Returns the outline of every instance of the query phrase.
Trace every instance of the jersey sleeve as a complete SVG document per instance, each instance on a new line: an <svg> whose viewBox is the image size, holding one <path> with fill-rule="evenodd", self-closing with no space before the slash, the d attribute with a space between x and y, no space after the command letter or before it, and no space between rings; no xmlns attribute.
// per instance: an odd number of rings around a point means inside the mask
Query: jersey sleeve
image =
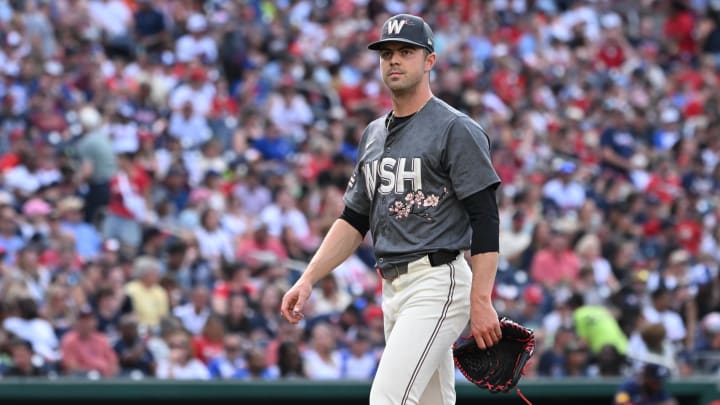
<svg viewBox="0 0 720 405"><path fill-rule="evenodd" d="M490 146L488 137L482 128L467 116L456 118L451 124L448 130L445 161L453 187L459 199L463 199L477 192L492 186L496 186L501 182L492 164L490 153Z"/></svg>

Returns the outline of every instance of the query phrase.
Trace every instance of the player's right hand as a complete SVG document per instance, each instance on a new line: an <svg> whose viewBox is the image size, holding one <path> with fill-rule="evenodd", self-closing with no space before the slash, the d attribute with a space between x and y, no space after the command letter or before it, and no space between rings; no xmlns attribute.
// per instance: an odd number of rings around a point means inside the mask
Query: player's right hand
<svg viewBox="0 0 720 405"><path fill-rule="evenodd" d="M295 283L291 289L287 291L283 297L281 305L281 315L288 321L293 324L296 324L305 317L302 313L302 311L304 304L310 296L312 291L312 287L311 284L301 279Z"/></svg>

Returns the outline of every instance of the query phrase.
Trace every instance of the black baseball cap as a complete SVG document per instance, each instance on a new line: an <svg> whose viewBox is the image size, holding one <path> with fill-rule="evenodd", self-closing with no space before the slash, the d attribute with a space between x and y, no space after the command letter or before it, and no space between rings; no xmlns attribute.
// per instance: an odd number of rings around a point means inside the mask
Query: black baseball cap
<svg viewBox="0 0 720 405"><path fill-rule="evenodd" d="M429 25L420 17L408 14L398 14L385 21L382 28L381 39L368 45L368 49L373 50L380 50L383 44L390 42L402 42L418 46L427 49L430 53L434 52L434 46L433 33Z"/></svg>

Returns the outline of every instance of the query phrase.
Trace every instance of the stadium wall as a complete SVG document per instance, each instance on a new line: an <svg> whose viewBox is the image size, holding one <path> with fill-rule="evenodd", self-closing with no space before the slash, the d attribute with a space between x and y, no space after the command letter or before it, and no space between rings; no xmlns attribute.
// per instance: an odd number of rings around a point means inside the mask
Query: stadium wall
<svg viewBox="0 0 720 405"><path fill-rule="evenodd" d="M178 382L151 380L134 381L126 380L93 381L67 379L47 380L0 380L0 404L23 403L85 403L89 402L98 404L121 403L150 399L154 402L188 402L202 404L205 400L214 405L223 403L244 404L340 404L345 405L366 404L370 387L368 383L339 382L335 383L326 382L320 383L293 381L256 382L218 381L202 382L198 381ZM521 382L520 389L535 405L578 405L610 405L615 391L620 381L612 379L604 380L552 380L534 379ZM668 382L668 387L682 405L712 405L713 401L720 400L720 381L716 378L691 378ZM513 392L506 394L490 394L464 382L458 382L457 390L458 396L457 405L485 403L500 404L519 404L523 401Z"/></svg>

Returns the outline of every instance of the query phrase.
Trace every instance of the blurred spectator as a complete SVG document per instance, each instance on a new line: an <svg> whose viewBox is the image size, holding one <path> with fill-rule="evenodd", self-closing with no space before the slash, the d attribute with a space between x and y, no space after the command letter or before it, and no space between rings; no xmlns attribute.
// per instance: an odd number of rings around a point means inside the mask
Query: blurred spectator
<svg viewBox="0 0 720 405"><path fill-rule="evenodd" d="M278 334L279 325L282 321L277 310L281 302L283 292L276 284L266 284L260 291L257 297L257 305L255 309L254 314L251 320L252 329L264 335L266 340L273 338Z"/></svg>
<svg viewBox="0 0 720 405"><path fill-rule="evenodd" d="M254 230L239 240L236 250L237 257L250 265L256 271L267 264L280 261L281 262L287 259L287 253L280 239L272 236L269 232L269 225L263 222L256 222Z"/></svg>
<svg viewBox="0 0 720 405"><path fill-rule="evenodd" d="M570 236L559 230L551 230L550 240L548 246L539 250L534 254L530 268L530 272L532 280L549 289L554 289L561 285L570 285L577 280L580 268L580 261L576 254L571 250L570 241Z"/></svg>
<svg viewBox="0 0 720 405"><path fill-rule="evenodd" d="M311 335L311 346L303 353L303 360L305 367L305 374L312 380L336 380L342 378L342 359L339 351L336 350L336 343L332 328L328 323L318 323L312 328Z"/></svg>
<svg viewBox="0 0 720 405"><path fill-rule="evenodd" d="M620 354L616 347L608 344L603 346L595 356L594 362L599 376L604 377L618 377L627 375L629 367L628 361L624 355Z"/></svg>
<svg viewBox="0 0 720 405"><path fill-rule="evenodd" d="M268 231L271 236L278 239L282 234L283 228L288 227L292 229L295 236L301 241L306 241L310 235L309 225L306 216L297 208L295 199L287 188L281 188L274 193L274 202L267 206L260 213L260 221L268 225Z"/></svg>
<svg viewBox="0 0 720 405"><path fill-rule="evenodd" d="M160 265L157 259L147 256L140 256L133 261L133 280L128 282L125 287L125 291L132 301L133 310L137 314L140 325L149 332L153 332L159 325L161 319L169 313L169 306L168 297L164 289L159 285L160 269Z"/></svg>
<svg viewBox="0 0 720 405"><path fill-rule="evenodd" d="M530 328L536 329L542 326L543 319L543 315L545 311L544 307L546 303L545 293L542 288L537 284L530 284L525 287L522 294L522 301L518 312L513 315L513 319Z"/></svg>
<svg viewBox="0 0 720 405"><path fill-rule="evenodd" d="M573 310L573 316L575 328L577 335L586 342L590 351L594 354L598 353L605 345L613 345L619 353L623 355L627 354L628 339L620 328L616 319L607 307L596 305L585 305L584 300L580 294L576 293L568 299L568 304Z"/></svg>
<svg viewBox="0 0 720 405"><path fill-rule="evenodd" d="M76 244L75 249L82 259L90 259L94 258L99 254L101 246L101 238L99 233L94 226L84 221L83 214L84 200L78 197L73 196L66 197L59 201L57 207L57 214L61 222L61 230L72 235Z"/></svg>
<svg viewBox="0 0 720 405"><path fill-rule="evenodd" d="M96 316L98 321L98 331L105 333L113 344L119 338L119 322L122 316L131 313L132 309L132 305L129 298L123 294L119 293L115 290L122 291L119 287L100 286L92 299L95 305Z"/></svg>
<svg viewBox="0 0 720 405"><path fill-rule="evenodd" d="M251 270L245 262L239 261L223 266L223 280L221 280L213 287L211 301L212 299L212 309L215 313L223 315L228 314L229 302L231 296L237 294L245 295L254 300L257 296L257 288L251 279Z"/></svg>
<svg viewBox="0 0 720 405"><path fill-rule="evenodd" d="M573 178L576 170L576 164L572 162L564 162L559 164L556 176L545 183L543 187L543 195L553 203L561 213L565 213L571 210L576 210L582 206L585 200L585 191L583 185Z"/></svg>
<svg viewBox="0 0 720 405"><path fill-rule="evenodd" d="M107 378L116 376L119 371L118 358L106 335L95 330L97 324L94 313L91 308L84 306L79 311L78 317L73 330L65 334L61 342L62 360L62 370L67 375L90 378L103 377Z"/></svg>
<svg viewBox="0 0 720 405"><path fill-rule="evenodd" d="M208 288L202 285L197 285L191 291L189 301L182 305L177 306L173 308L173 315L181 320L186 330L194 336L199 335L203 329L211 313L209 294Z"/></svg>
<svg viewBox="0 0 720 405"><path fill-rule="evenodd" d="M182 103L178 109L172 113L169 124L168 133L172 136L178 139L183 147L189 149L197 149L211 138L211 130L204 116L199 113L195 108L192 99L188 99Z"/></svg>
<svg viewBox="0 0 720 405"><path fill-rule="evenodd" d="M158 58L162 50L166 48L169 38L166 22L166 18L161 11L157 9L152 0L137 0L137 8L133 14L134 32L142 51L146 52Z"/></svg>
<svg viewBox="0 0 720 405"><path fill-rule="evenodd" d="M330 273L317 283L317 290L313 296L314 301L312 305L314 316L321 316L338 315L351 303L352 297L349 292L339 287L335 274Z"/></svg>
<svg viewBox="0 0 720 405"><path fill-rule="evenodd" d="M246 373L241 378L248 380L274 380L279 378L279 371L277 366L269 364L264 351L259 347L251 347L245 354L247 365Z"/></svg>
<svg viewBox="0 0 720 405"><path fill-rule="evenodd" d="M241 333L247 335L251 332L251 323L252 311L248 306L248 301L246 295L239 293L232 293L227 302L227 312L224 316L225 329L229 332L234 333Z"/></svg>
<svg viewBox="0 0 720 405"><path fill-rule="evenodd" d="M208 369L212 378L221 379L242 378L247 372L247 364L245 356L245 349L243 346L243 338L238 334L228 334L224 336L224 345L222 354L217 355L211 359L208 365Z"/></svg>
<svg viewBox="0 0 720 405"><path fill-rule="evenodd" d="M348 347L341 350L341 378L353 380L370 380L374 377L377 367L379 359L376 354L372 349L370 342L370 337L368 331L363 328L356 328L347 333Z"/></svg>
<svg viewBox="0 0 720 405"><path fill-rule="evenodd" d="M698 342L693 354L694 354L696 368L701 371L712 374L720 372L720 360L716 355L718 350L720 350L720 312L711 312L703 317L700 324L700 332Z"/></svg>
<svg viewBox="0 0 720 405"><path fill-rule="evenodd" d="M581 377L593 377L597 371L592 368L590 363L591 355L588 348L582 342L570 342L564 349L564 361L561 373L563 377L572 377L576 378Z"/></svg>
<svg viewBox="0 0 720 405"><path fill-rule="evenodd" d="M649 323L642 320L642 324L634 334L630 336L628 348L628 357L637 364L653 363L666 367L672 375L677 375L680 370L676 357L676 349L668 337L665 327L662 323Z"/></svg>
<svg viewBox="0 0 720 405"><path fill-rule="evenodd" d="M297 342L287 341L280 344L277 348L277 364L279 372L279 377L285 379L306 379L305 369L301 352L299 349Z"/></svg>
<svg viewBox="0 0 720 405"><path fill-rule="evenodd" d="M37 302L39 306L43 306L47 288L51 280L51 275L50 271L39 263L38 253L35 247L31 246L26 246L17 251L16 266L11 272L10 277L24 293Z"/></svg>
<svg viewBox="0 0 720 405"><path fill-rule="evenodd" d="M133 160L133 155L129 153L124 153L117 156L118 170L110 181L110 197L108 209L102 225L102 233L105 238L116 238L131 249L139 249L142 239L142 231L141 224L151 220L153 215L148 210L147 202L145 200L145 193L149 184L147 175L136 167Z"/></svg>
<svg viewBox="0 0 720 405"><path fill-rule="evenodd" d="M224 263L228 263L234 261L234 253L230 235L220 225L220 220L218 212L210 207L202 212L200 221L200 225L195 232L195 236L199 244L199 254L211 264L212 268L216 269L220 269Z"/></svg>
<svg viewBox="0 0 720 405"><path fill-rule="evenodd" d="M4 377L16 378L37 377L48 377L49 369L46 362L42 360L36 361L32 346L29 342L19 338L14 338L9 341L7 345L10 353L11 361L10 366L0 373Z"/></svg>
<svg viewBox="0 0 720 405"><path fill-rule="evenodd" d="M8 264L14 263L16 259L16 254L21 248L25 246L26 242L22 239L18 225L15 219L15 210L9 205L10 197L8 193L8 200L3 203L0 199L0 246L4 252L4 262Z"/></svg>
<svg viewBox="0 0 720 405"><path fill-rule="evenodd" d="M207 18L202 14L194 13L187 18L185 29L187 33L179 38L176 43L176 47L175 51L180 62L200 62L208 64L213 64L216 60L218 55L217 46L215 40L210 34Z"/></svg>
<svg viewBox="0 0 720 405"><path fill-rule="evenodd" d="M248 215L254 215L258 214L267 206L272 202L272 195L269 188L262 182L261 174L250 168L242 180L235 187L233 191L234 195L241 200L244 208Z"/></svg>
<svg viewBox="0 0 720 405"><path fill-rule="evenodd" d="M648 305L644 306L642 313L645 320L651 323L660 323L664 326L668 339L675 344L681 344L687 333L687 329L681 316L675 311L671 310L673 295L673 291L665 287L660 287L651 293L652 300Z"/></svg>
<svg viewBox="0 0 720 405"><path fill-rule="evenodd" d="M564 369L566 353L564 349L572 344L576 344L578 337L572 328L564 327L559 329L553 334L554 338L552 344L548 349L541 352L538 361L538 375L543 376L559 378L564 376Z"/></svg>
<svg viewBox="0 0 720 405"><path fill-rule="evenodd" d="M109 136L102 124L103 119L99 112L93 106L84 106L78 110L79 121L82 128L82 136L76 143L76 152L80 167L77 174L77 183L87 183L88 189L85 198L84 221L93 224L97 224L99 213L110 203L110 181L116 170L116 158L112 148L112 144Z"/></svg>
<svg viewBox="0 0 720 405"><path fill-rule="evenodd" d="M512 215L511 224L509 227L501 227L499 237L500 249L502 260L506 261L511 265L517 267L521 265L520 261L522 253L529 247L531 240L531 236L526 227L525 215L521 212L517 212Z"/></svg>
<svg viewBox="0 0 720 405"><path fill-rule="evenodd" d="M278 328L278 332L274 338L266 342L266 357L269 364L279 365L281 361L279 357L279 347L286 343L290 343L296 345L298 350L301 354L305 352L307 348L307 344L305 340L306 336L306 330L310 327L308 322L303 325L293 325L289 323L281 323ZM251 337L257 340L263 341L266 337L254 330L251 333Z"/></svg>
<svg viewBox="0 0 720 405"><path fill-rule="evenodd" d="M659 405L677 405L677 402L668 391L666 385L669 374L668 370L662 366L651 363L646 363L641 370L632 377L621 384L616 391L614 399L614 405L646 404Z"/></svg>
<svg viewBox="0 0 720 405"><path fill-rule="evenodd" d="M61 339L65 333L71 330L76 315L74 305L74 301L71 295L71 288L62 284L54 283L48 287L46 294L46 305L44 311L44 316L51 325L57 338Z"/></svg>
<svg viewBox="0 0 720 405"><path fill-rule="evenodd" d="M37 302L31 297L23 297L14 302L14 311L9 313L3 321L2 325L5 330L31 344L33 352L39 354L47 362L54 362L60 359L61 355L59 351L60 347L58 339L51 324L46 319L42 318L38 308Z"/></svg>
<svg viewBox="0 0 720 405"><path fill-rule="evenodd" d="M221 317L216 314L211 314L206 320L199 334L191 338L192 350L193 356L200 360L206 365L214 358L222 354L223 350L225 331L224 323Z"/></svg>
<svg viewBox="0 0 720 405"><path fill-rule="evenodd" d="M118 323L119 333L119 338L113 347L119 360L120 372L120 376L127 376L135 378L139 375L145 377L150 377L155 375L156 362L152 354L139 334L139 326L136 317L132 314L125 314L120 319Z"/></svg>
<svg viewBox="0 0 720 405"><path fill-rule="evenodd" d="M268 116L273 125L277 127L277 131L284 136L287 136L297 142L305 140L305 126L311 125L313 118L313 114L306 100L302 95L298 94L297 84L292 77L286 76L279 79L277 83L276 91L271 94L268 100Z"/></svg>
<svg viewBox="0 0 720 405"><path fill-rule="evenodd" d="M578 240L575 246L576 253L581 262L581 266L588 266L590 271L589 277L593 281L584 289L580 291L595 290L599 290L598 293L603 299L608 297L620 288L619 283L608 260L602 256L602 247L601 242L598 236L594 234L586 234Z"/></svg>
<svg viewBox="0 0 720 405"><path fill-rule="evenodd" d="M172 332L167 336L167 344L169 348L169 352L166 359L159 359L156 371L156 377L160 379L179 380L205 380L210 379L210 374L204 363L192 355L192 349L190 341L190 336L184 331L180 329Z"/></svg>

